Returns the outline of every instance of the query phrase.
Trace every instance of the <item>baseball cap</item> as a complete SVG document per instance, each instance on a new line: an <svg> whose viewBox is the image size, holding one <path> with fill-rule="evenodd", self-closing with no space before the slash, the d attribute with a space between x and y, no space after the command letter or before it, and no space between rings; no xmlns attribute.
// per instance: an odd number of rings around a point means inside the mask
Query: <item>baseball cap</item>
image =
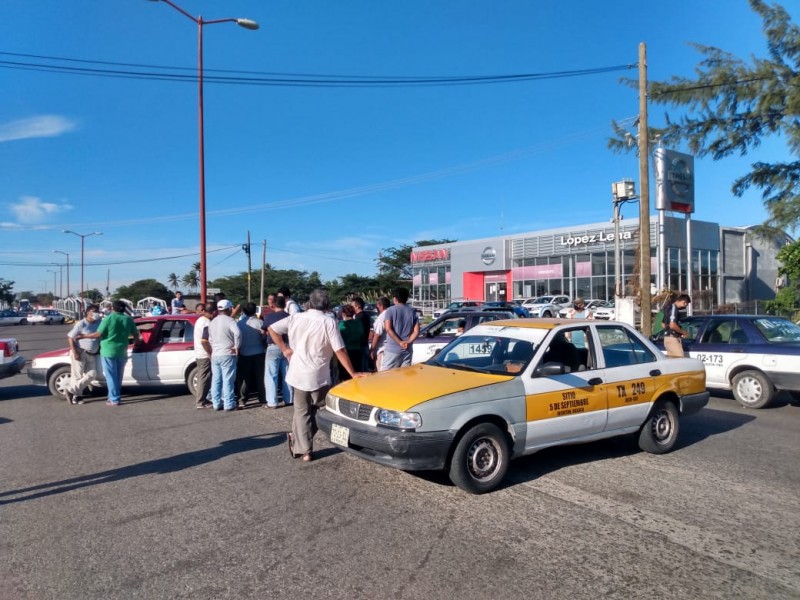
<svg viewBox="0 0 800 600"><path fill-rule="evenodd" d="M220 310L228 310L233 308L233 305L231 301L226 299L223 299L217 303L217 309Z"/></svg>

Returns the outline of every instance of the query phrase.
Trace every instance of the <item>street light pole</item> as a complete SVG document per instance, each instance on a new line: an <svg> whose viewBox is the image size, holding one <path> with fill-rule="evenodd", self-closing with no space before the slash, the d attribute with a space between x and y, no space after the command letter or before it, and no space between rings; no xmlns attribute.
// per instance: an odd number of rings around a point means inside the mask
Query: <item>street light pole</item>
<svg viewBox="0 0 800 600"><path fill-rule="evenodd" d="M205 304L207 299L206 289L207 285L206 227L205 190L204 159L204 120L203 97L203 25L230 22L234 22L245 29L256 30L260 27L258 23L250 19L236 18L228 18L209 20L204 20L201 16L195 17L190 14L170 0L150 0L157 2L164 2L197 24L198 30L198 116L199 150L199 203L200 267L200 302Z"/></svg>
<svg viewBox="0 0 800 600"><path fill-rule="evenodd" d="M69 230L63 230L64 233L70 233L80 237L81 239L81 277L80 298L79 317L82 318L84 309L83 301L84 297L84 256L85 238L95 235L103 235L103 232L93 232L86 234L82 234Z"/></svg>
<svg viewBox="0 0 800 600"><path fill-rule="evenodd" d="M53 250L54 253L58 253L66 256L67 283L67 297L71 296L70 295L70 269L69 254L65 252L57 250Z"/></svg>
<svg viewBox="0 0 800 600"><path fill-rule="evenodd" d="M47 271L53 273L53 297L55 297L56 285L56 276L58 273L58 271L47 269Z"/></svg>

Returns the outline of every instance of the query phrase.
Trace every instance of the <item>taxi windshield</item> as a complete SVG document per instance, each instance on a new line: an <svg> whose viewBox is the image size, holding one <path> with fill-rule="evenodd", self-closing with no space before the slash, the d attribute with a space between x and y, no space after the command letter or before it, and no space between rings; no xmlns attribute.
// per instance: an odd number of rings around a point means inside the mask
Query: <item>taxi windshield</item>
<svg viewBox="0 0 800 600"><path fill-rule="evenodd" d="M524 339L502 332L498 334L471 334L461 335L445 347L435 356L428 360L427 364L454 369L488 373L518 375L528 366L545 333L534 330L530 339Z"/></svg>
<svg viewBox="0 0 800 600"><path fill-rule="evenodd" d="M796 343L800 342L800 327L787 319L765 317L754 319L753 323L769 343Z"/></svg>

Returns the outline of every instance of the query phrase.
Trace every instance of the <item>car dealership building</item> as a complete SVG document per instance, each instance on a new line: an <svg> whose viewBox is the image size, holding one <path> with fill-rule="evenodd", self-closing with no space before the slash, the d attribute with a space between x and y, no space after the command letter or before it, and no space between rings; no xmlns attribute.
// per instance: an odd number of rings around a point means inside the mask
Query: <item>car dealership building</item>
<svg viewBox="0 0 800 600"><path fill-rule="evenodd" d="M615 225L606 222L431 246L417 247L412 251L413 299L422 305L443 305L452 300L514 300L549 294L566 294L572 297L613 299L615 286ZM735 304L774 298L776 286L780 284L776 254L781 247L792 240L786 236L770 239L756 235L752 228L724 226L716 223L692 220L689 228L684 217L663 216L663 232L656 215L650 221L651 259L651 290L665 289L683 292L691 288L694 308L707 309L723 304ZM636 279L635 266L638 262L639 219L627 219L620 222L619 237L623 285ZM664 246L659 253L659 239Z"/></svg>

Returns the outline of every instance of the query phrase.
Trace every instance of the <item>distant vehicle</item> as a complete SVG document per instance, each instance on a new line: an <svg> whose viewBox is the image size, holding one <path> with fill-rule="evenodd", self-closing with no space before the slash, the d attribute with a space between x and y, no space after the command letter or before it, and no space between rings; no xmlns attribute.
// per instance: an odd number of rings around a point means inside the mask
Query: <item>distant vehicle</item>
<svg viewBox="0 0 800 600"><path fill-rule="evenodd" d="M534 298L525 301L522 306L528 310L531 317L552 318L558 316L559 311L563 308L569 307L572 301L569 296L563 295L545 295Z"/></svg>
<svg viewBox="0 0 800 600"><path fill-rule="evenodd" d="M19 354L17 340L13 338L0 339L0 379L11 377L21 372L26 362L25 358Z"/></svg>
<svg viewBox="0 0 800 600"><path fill-rule="evenodd" d="M738 403L747 408L762 408L768 406L774 398L776 391L786 390L796 399L800 399L800 327L787 319L772 316L720 314L716 315L681 318L681 328L689 333L682 341L686 354L703 362L706 369L706 384L708 388L730 390ZM662 330L652 338L663 350L663 337L668 332Z"/></svg>
<svg viewBox="0 0 800 600"><path fill-rule="evenodd" d="M606 301L598 299L589 299L585 301L585 307L590 313L594 313L597 309L605 305L606 305ZM558 314L559 317L566 317L568 313L574 306L570 306L560 310Z"/></svg>
<svg viewBox="0 0 800 600"><path fill-rule="evenodd" d="M39 309L28 315L27 320L30 325L41 324L45 324L50 325L55 323L58 324L63 324L66 319L64 315L57 310L49 309Z"/></svg>
<svg viewBox="0 0 800 600"><path fill-rule="evenodd" d="M27 319L26 315L25 315L13 310L8 309L0 311L0 325L23 325L28 323Z"/></svg>
<svg viewBox="0 0 800 600"><path fill-rule="evenodd" d="M601 306L596 308L594 312L594 318L602 320L613 320L616 318L615 307L615 301L610 301Z"/></svg>
<svg viewBox="0 0 800 600"><path fill-rule="evenodd" d="M29 312L33 312L34 309L30 302L27 298L22 298L19 302L19 312L23 312L27 313Z"/></svg>
<svg viewBox="0 0 800 600"><path fill-rule="evenodd" d="M460 310L463 308L472 307L478 307L484 304L482 301L456 301L450 303L447 307L434 311L433 316L437 318L448 312L452 312Z"/></svg>
<svg viewBox="0 0 800 600"><path fill-rule="evenodd" d="M485 302L482 309L487 310L495 309L498 310L509 310L514 312L517 317L524 318L530 317L530 313L527 308L524 307L520 304L496 301L492 301L488 302Z"/></svg>
<svg viewBox="0 0 800 600"><path fill-rule="evenodd" d="M186 383L190 394L194 395L197 383L197 371L193 340L194 324L199 316L194 314L143 317L134 319L142 341L128 346L128 356L122 381L123 387L173 385ZM53 396L61 400L66 400L65 389L70 384L71 371L68 347L60 350L43 353L34 358L28 370L28 375L34 384L46 385ZM101 380L91 385L105 386L105 381Z"/></svg>

